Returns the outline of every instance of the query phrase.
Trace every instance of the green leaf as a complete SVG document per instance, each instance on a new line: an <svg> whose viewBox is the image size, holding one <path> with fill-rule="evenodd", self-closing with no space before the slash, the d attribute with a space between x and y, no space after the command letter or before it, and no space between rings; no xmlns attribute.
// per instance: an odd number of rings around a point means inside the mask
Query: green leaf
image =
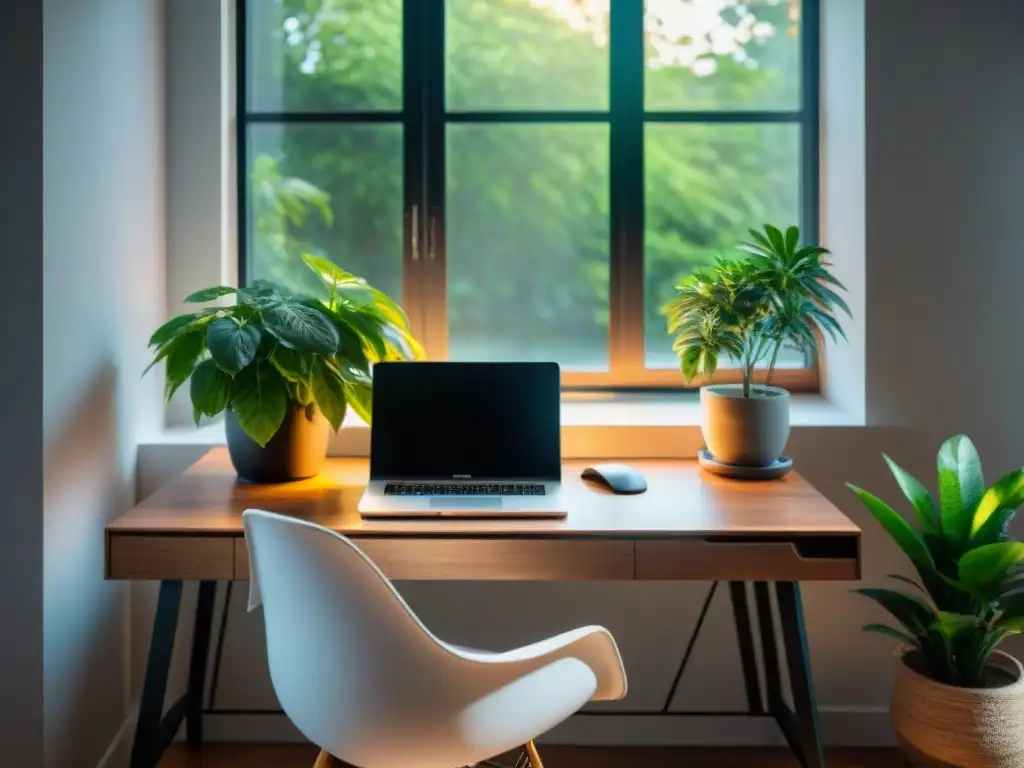
<svg viewBox="0 0 1024 768"><path fill-rule="evenodd" d="M938 533L941 523L935 502L931 495L923 485L911 475L894 462L888 455L882 454L902 491L915 510L922 531L928 533Z"/></svg>
<svg viewBox="0 0 1024 768"><path fill-rule="evenodd" d="M831 252L827 249L819 246L805 246L794 253L794 261L797 262L807 259L813 258L817 264L817 268L824 271L819 259L817 257ZM828 281L836 284L834 281Z"/></svg>
<svg viewBox="0 0 1024 768"><path fill-rule="evenodd" d="M780 256L786 252L784 239L781 231L777 228L770 224L764 224L764 230L775 254Z"/></svg>
<svg viewBox="0 0 1024 768"><path fill-rule="evenodd" d="M314 399L317 405L335 431L340 428L346 412L346 394L343 380L337 368L329 361L318 359L314 362L311 382Z"/></svg>
<svg viewBox="0 0 1024 768"><path fill-rule="evenodd" d="M785 237L785 241L786 251L795 255L800 233L798 226L791 226L786 230Z"/></svg>
<svg viewBox="0 0 1024 768"><path fill-rule="evenodd" d="M300 405L307 406L314 402L314 398L311 379L303 379L292 382L288 382L289 398Z"/></svg>
<svg viewBox="0 0 1024 768"><path fill-rule="evenodd" d="M258 279L253 281L248 285L238 290L238 297L244 304L261 309L278 303L285 299L278 287L269 281Z"/></svg>
<svg viewBox="0 0 1024 768"><path fill-rule="evenodd" d="M362 337L347 320L347 316L352 313L351 310L343 314L320 306L316 311L322 311L332 324L339 337L337 352L337 358L348 362L358 368L369 376L370 363L364 350L364 343Z"/></svg>
<svg viewBox="0 0 1024 768"><path fill-rule="evenodd" d="M1012 634L1020 634L1024 633L1024 616L1004 619L1000 619L997 624L998 628L1006 632L1000 640Z"/></svg>
<svg viewBox="0 0 1024 768"><path fill-rule="evenodd" d="M1010 570L1024 562L1024 542L1009 541L985 545L969 551L961 557L958 566L959 579L969 587L983 593L999 585L1005 578Z"/></svg>
<svg viewBox="0 0 1024 768"><path fill-rule="evenodd" d="M773 252L773 245L763 233L755 229L751 229L748 231L757 244L761 246L769 254Z"/></svg>
<svg viewBox="0 0 1024 768"><path fill-rule="evenodd" d="M969 546L973 548L1007 539L1006 532L1008 523L1016 513L1016 508L1001 508L994 513L969 540Z"/></svg>
<svg viewBox="0 0 1024 768"><path fill-rule="evenodd" d="M930 552L919 534L894 510L884 502L868 492L848 483L847 485L861 500L877 521L881 524L909 558L916 564L934 568L934 562Z"/></svg>
<svg viewBox="0 0 1024 768"><path fill-rule="evenodd" d="M755 257L759 260L770 259L770 253L761 246L753 243L740 243L737 247L741 250ZM758 264L763 264L766 262L758 261Z"/></svg>
<svg viewBox="0 0 1024 768"><path fill-rule="evenodd" d="M349 404L358 416L368 425L372 423L372 389L370 386L357 383L346 380L344 385L347 400Z"/></svg>
<svg viewBox="0 0 1024 768"><path fill-rule="evenodd" d="M335 296L338 302L351 306L355 308L363 309L373 304L374 300L373 290L362 278L354 282L345 282L337 284L334 288Z"/></svg>
<svg viewBox="0 0 1024 768"><path fill-rule="evenodd" d="M918 597L893 590L883 589L857 589L856 593L867 597L875 601L891 614L913 635L923 635L936 620L936 614L933 608Z"/></svg>
<svg viewBox="0 0 1024 768"><path fill-rule="evenodd" d="M312 371L312 358L296 350L277 344L273 349L270 355L270 361L282 376L289 382L296 382L307 379Z"/></svg>
<svg viewBox="0 0 1024 768"><path fill-rule="evenodd" d="M969 615L943 611L939 611L936 616L935 626L948 638L954 638L961 634L977 628L983 624L979 617L974 615Z"/></svg>
<svg viewBox="0 0 1024 768"><path fill-rule="evenodd" d="M957 435L946 441L939 451L938 462L942 531L949 537L959 541L965 541L970 533L974 513L980 502L984 491L984 482L980 458L971 440L963 435Z"/></svg>
<svg viewBox="0 0 1024 768"><path fill-rule="evenodd" d="M888 578L899 581L914 587L918 590L925 594L928 594L922 585L910 578L899 574L889 574Z"/></svg>
<svg viewBox="0 0 1024 768"><path fill-rule="evenodd" d="M383 292L377 289L372 289L375 302L373 309L376 313L380 314L391 324L397 326L407 333L409 332L409 322L405 313L399 305Z"/></svg>
<svg viewBox="0 0 1024 768"><path fill-rule="evenodd" d="M388 345L382 331L382 327L375 318L357 311L351 311L344 317L363 339L365 345L371 348L376 361L385 359L388 353Z"/></svg>
<svg viewBox="0 0 1024 768"><path fill-rule="evenodd" d="M364 282L352 274L342 269L330 260L312 255L307 253L302 255L302 259L310 269L314 271L326 284L334 286L347 283L355 283Z"/></svg>
<svg viewBox="0 0 1024 768"><path fill-rule="evenodd" d="M1009 473L1005 475L984 493L974 513L971 528L972 538L976 537L997 512L1002 509L1017 510L1024 502L1024 468Z"/></svg>
<svg viewBox="0 0 1024 768"><path fill-rule="evenodd" d="M334 325L325 313L306 305L293 302L284 302L264 308L261 315L264 327L282 343L306 352L328 355L334 354L338 351L339 337Z"/></svg>
<svg viewBox="0 0 1024 768"><path fill-rule="evenodd" d="M904 633L890 627L884 625L874 624L863 626L861 631L874 632L892 638L912 647L916 647L920 644L914 638Z"/></svg>
<svg viewBox="0 0 1024 768"><path fill-rule="evenodd" d="M688 384L696 377L699 371L700 362L703 349L701 346L687 346L680 357L681 371L684 381Z"/></svg>
<svg viewBox="0 0 1024 768"><path fill-rule="evenodd" d="M288 406L288 396L284 380L269 362L261 360L239 372L234 379L231 400L231 406L237 417L240 425L247 435L261 446L265 446L279 429L286 415Z"/></svg>
<svg viewBox="0 0 1024 768"><path fill-rule="evenodd" d="M154 357L144 370L142 374L143 377L154 367L168 355L173 348L172 342L167 342L158 349Z"/></svg>
<svg viewBox="0 0 1024 768"><path fill-rule="evenodd" d="M707 376L711 376L716 372L718 364L718 354L716 350L712 348L705 348L700 351L698 362L698 369Z"/></svg>
<svg viewBox="0 0 1024 768"><path fill-rule="evenodd" d="M200 290L193 293L183 300L187 303L203 303L211 301L226 295L236 294L236 288L225 286L217 286Z"/></svg>
<svg viewBox="0 0 1024 768"><path fill-rule="evenodd" d="M197 361L203 352L203 337L200 331L192 331L174 339L168 344L166 362L165 399L169 402L176 391L189 377L192 373Z"/></svg>
<svg viewBox="0 0 1024 768"><path fill-rule="evenodd" d="M852 313L848 305L844 299L817 279L813 279L808 286L810 293L823 305L827 307L837 307L843 311L847 316L852 317Z"/></svg>
<svg viewBox="0 0 1024 768"><path fill-rule="evenodd" d="M984 642L980 650L980 660L984 668L991 654L1002 641L1009 637L1019 634L1024 633L1024 620L1011 620L1004 625L1000 623L986 635Z"/></svg>
<svg viewBox="0 0 1024 768"><path fill-rule="evenodd" d="M230 317L219 318L209 325L206 334L206 345L215 362L227 372L237 373L253 362L259 348L261 337L259 329L253 324L241 325Z"/></svg>
<svg viewBox="0 0 1024 768"><path fill-rule="evenodd" d="M388 353L384 359L395 360L421 360L426 358L425 350L410 332L392 324L384 325L381 330L387 340Z"/></svg>
<svg viewBox="0 0 1024 768"><path fill-rule="evenodd" d="M211 417L217 415L227 407L233 382L231 376L225 372L212 360L208 359L199 363L192 373L190 384L190 393L192 404L197 412Z"/></svg>
<svg viewBox="0 0 1024 768"><path fill-rule="evenodd" d="M158 328L149 339L148 346L152 347L164 344L185 331L194 323L212 315L218 311L215 307L197 312L179 315L169 320Z"/></svg>

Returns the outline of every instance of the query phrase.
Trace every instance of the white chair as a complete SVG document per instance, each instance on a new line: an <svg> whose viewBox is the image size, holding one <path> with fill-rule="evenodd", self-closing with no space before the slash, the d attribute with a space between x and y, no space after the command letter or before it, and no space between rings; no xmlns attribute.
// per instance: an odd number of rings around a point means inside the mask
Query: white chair
<svg viewBox="0 0 1024 768"><path fill-rule="evenodd" d="M523 745L533 768L543 768L532 740L573 714L589 700L616 700L626 694L626 677L615 641L607 630L594 626L581 628L502 654L449 645L433 635L419 620L384 575L353 542L321 526L269 512L249 510L242 514L251 564L249 611L263 604L271 680L284 712L304 735L323 750L316 766L332 764L332 757L363 768L454 768L485 761Z"/></svg>

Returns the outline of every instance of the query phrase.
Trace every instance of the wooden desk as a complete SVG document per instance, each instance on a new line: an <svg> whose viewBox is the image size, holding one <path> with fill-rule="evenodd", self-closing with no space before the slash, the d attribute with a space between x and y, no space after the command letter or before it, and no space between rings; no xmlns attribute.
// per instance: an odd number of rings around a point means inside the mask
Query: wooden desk
<svg viewBox="0 0 1024 768"><path fill-rule="evenodd" d="M807 580L858 580L860 573L860 530L797 474L769 483L730 481L701 472L693 461L657 460L630 462L648 478L648 492L635 496L616 496L586 484L578 477L587 461L568 461L562 469L570 513L565 520L494 520L436 519L363 521L355 510L369 472L365 459L330 459L320 478L288 484L262 486L238 484L225 449L218 448L106 528L106 576L112 579L162 581L131 768L152 768L184 719L191 744L200 744L209 641L216 584L220 581L248 580L249 567L240 514L251 507L299 516L349 536L393 579L478 580L696 580L713 582L695 636L719 581L729 584L751 716L774 716L803 765L823 766L798 583ZM183 581L200 581L189 691L164 718L163 703ZM783 699L770 582L774 582L775 599L793 698L793 710ZM761 694L747 582L751 582L764 669L765 697ZM682 676L685 656L672 691Z"/></svg>

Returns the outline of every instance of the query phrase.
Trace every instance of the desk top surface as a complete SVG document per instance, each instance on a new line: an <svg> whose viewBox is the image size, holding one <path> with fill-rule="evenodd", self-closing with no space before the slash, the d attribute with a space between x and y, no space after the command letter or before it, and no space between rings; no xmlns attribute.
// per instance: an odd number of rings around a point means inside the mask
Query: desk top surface
<svg viewBox="0 0 1024 768"><path fill-rule="evenodd" d="M182 474L106 527L109 534L166 534L241 535L241 512L251 507L299 516L350 536L521 536L566 537L805 536L858 536L860 529L796 472L779 481L759 482L728 480L702 472L694 461L669 459L630 461L647 479L648 491L635 496L618 496L588 484L579 475L593 461L575 460L563 464L563 483L570 513L564 520L495 519L416 519L363 521L356 508L368 477L368 461L360 458L329 458L320 477L286 484L256 485L238 483L225 447L214 448Z"/></svg>

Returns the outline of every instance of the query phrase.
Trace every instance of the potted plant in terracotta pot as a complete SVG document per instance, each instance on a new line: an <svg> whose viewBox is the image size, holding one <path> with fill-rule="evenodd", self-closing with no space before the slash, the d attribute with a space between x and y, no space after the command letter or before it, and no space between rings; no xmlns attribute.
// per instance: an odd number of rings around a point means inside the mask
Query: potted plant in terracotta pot
<svg viewBox="0 0 1024 768"><path fill-rule="evenodd" d="M1017 768L1024 765L1024 670L1018 660L996 648L1006 637L1024 632L1024 543L1010 539L1006 526L1024 501L1024 469L1012 471L986 490L980 460L972 442L962 435L946 441L938 454L939 502L916 479L885 457L900 487L913 508L918 524L916 529L882 500L855 486L850 487L911 560L920 580L892 576L913 590L863 589L857 591L879 603L896 621L898 625L872 624L863 629L898 639L891 707L891 721L908 763L924 768Z"/></svg>
<svg viewBox="0 0 1024 768"><path fill-rule="evenodd" d="M701 387L702 431L707 449L716 464L727 467L763 468L777 465L789 437L789 392L772 384L780 351L787 346L815 355L820 335L826 333L834 340L844 335L836 316L837 308L849 314L849 308L836 291L844 288L830 271L825 247L799 245L800 231L795 225L783 232L768 224L762 233L751 229L752 241L739 246L746 256L736 259L720 258L710 267L697 270L676 286L676 296L662 308L668 320L668 332L675 336L673 348L679 358L684 381L688 384L699 376L711 377L725 358L733 360L740 369L741 383L712 385ZM757 368L767 366L763 384L754 383Z"/></svg>
<svg viewBox="0 0 1024 768"><path fill-rule="evenodd" d="M191 303L206 303L226 297L235 299L231 305L209 307L173 318L156 330L149 342L156 355L150 366L166 361L166 400L170 398L188 380L195 421L226 411L227 446L240 479L252 482L282 482L313 476L319 472L325 459L330 429L338 430L349 406L366 421L370 420L372 391L371 364L377 361L421 358L423 351L411 334L405 314L388 296L325 259L304 255L304 261L326 285L323 297L290 295L268 281L257 281L242 289L220 286L197 291L185 300Z"/></svg>

